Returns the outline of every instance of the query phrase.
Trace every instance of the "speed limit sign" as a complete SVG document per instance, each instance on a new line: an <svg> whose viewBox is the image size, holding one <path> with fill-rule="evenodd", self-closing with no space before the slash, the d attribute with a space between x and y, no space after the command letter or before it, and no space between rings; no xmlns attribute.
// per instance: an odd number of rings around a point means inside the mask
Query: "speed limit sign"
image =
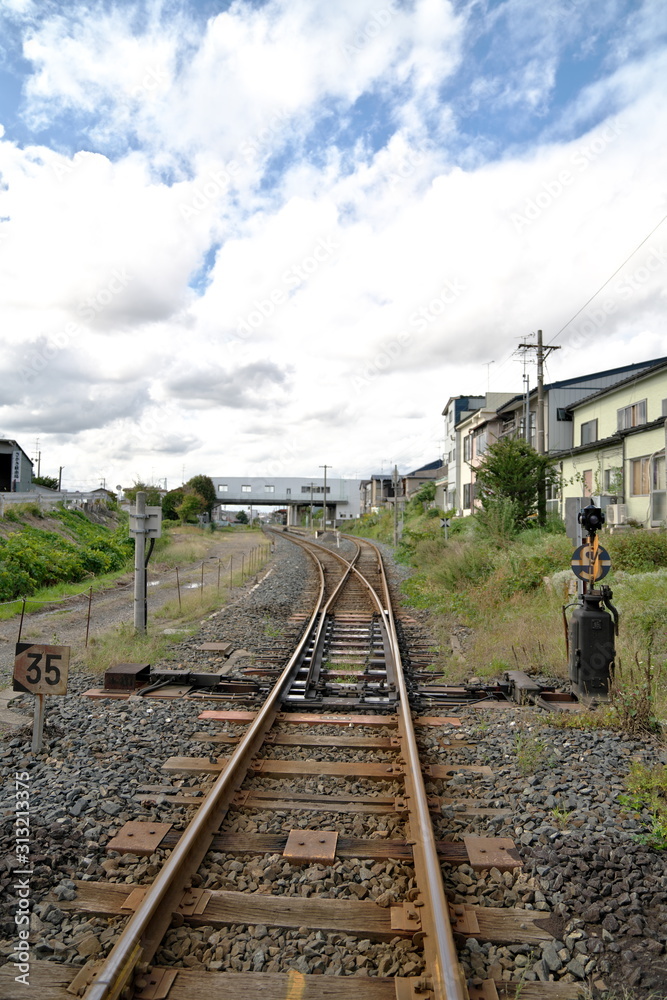
<svg viewBox="0 0 667 1000"><path fill-rule="evenodd" d="M64 646L41 645L25 643L17 643L13 677L13 690L36 695L66 695L70 652L70 647Z"/></svg>

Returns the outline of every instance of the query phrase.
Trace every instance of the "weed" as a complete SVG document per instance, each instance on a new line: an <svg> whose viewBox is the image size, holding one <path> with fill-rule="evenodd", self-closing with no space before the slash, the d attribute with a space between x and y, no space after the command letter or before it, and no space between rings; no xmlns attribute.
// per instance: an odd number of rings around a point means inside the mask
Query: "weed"
<svg viewBox="0 0 667 1000"><path fill-rule="evenodd" d="M145 634L138 634L130 624L125 623L100 635L91 637L85 656L86 666L94 672L102 672L110 668L113 664L121 662L142 662L153 663L158 660L174 658L169 651L169 638L163 635Z"/></svg>
<svg viewBox="0 0 667 1000"><path fill-rule="evenodd" d="M618 661L610 690L611 700L611 716L617 727L629 733L660 733L661 726L656 714L656 698L664 672L664 665L653 668L649 651L644 662L640 661L638 655L635 656L636 667L631 666L625 673Z"/></svg>
<svg viewBox="0 0 667 1000"><path fill-rule="evenodd" d="M272 623L271 623L269 619L266 619L264 625L264 632L266 636L273 638L279 637L283 635L283 628Z"/></svg>
<svg viewBox="0 0 667 1000"><path fill-rule="evenodd" d="M563 810L558 807L556 807L551 810L551 814L554 821L559 828L566 826L568 819L571 814L571 811Z"/></svg>
<svg viewBox="0 0 667 1000"><path fill-rule="evenodd" d="M628 794L619 797L620 804L641 815L645 812L649 814L649 828L647 832L636 837L638 841L658 850L667 850L667 765L656 765L651 768L636 762L631 765L626 781Z"/></svg>
<svg viewBox="0 0 667 1000"><path fill-rule="evenodd" d="M517 765L521 773L525 775L534 773L538 768L550 766L553 759L549 751L548 741L531 731L517 732L515 736L515 748Z"/></svg>

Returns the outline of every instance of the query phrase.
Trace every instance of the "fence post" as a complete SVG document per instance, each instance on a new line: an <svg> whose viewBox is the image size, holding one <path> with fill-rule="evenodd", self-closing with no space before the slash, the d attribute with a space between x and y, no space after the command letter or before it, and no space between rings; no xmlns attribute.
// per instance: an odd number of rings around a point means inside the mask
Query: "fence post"
<svg viewBox="0 0 667 1000"><path fill-rule="evenodd" d="M180 584L179 573L178 567L176 567L176 574L177 588L178 596L179 612L182 611L181 594Z"/></svg>
<svg viewBox="0 0 667 1000"><path fill-rule="evenodd" d="M202 559L201 574L201 599L203 603L204 580L204 562Z"/></svg>
<svg viewBox="0 0 667 1000"><path fill-rule="evenodd" d="M87 622L86 633L85 646L88 647L90 625L91 615L91 609L93 589L92 584L89 591L88 607Z"/></svg>
<svg viewBox="0 0 667 1000"><path fill-rule="evenodd" d="M217 582L217 592L219 593L220 589L220 585L221 565L221 560L219 557L218 561Z"/></svg>
<svg viewBox="0 0 667 1000"><path fill-rule="evenodd" d="M18 644L21 640L22 631L26 602L25 596L22 600L22 606L18 637L17 642Z"/></svg>

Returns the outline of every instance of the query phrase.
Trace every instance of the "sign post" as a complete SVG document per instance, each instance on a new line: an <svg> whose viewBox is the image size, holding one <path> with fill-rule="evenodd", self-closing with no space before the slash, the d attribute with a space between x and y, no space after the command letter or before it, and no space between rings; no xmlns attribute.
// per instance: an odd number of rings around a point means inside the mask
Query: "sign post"
<svg viewBox="0 0 667 1000"><path fill-rule="evenodd" d="M42 645L20 642L16 643L16 651L13 676L13 691L32 694L36 698L34 713L32 747L33 752L38 752L42 746L46 695L66 695L70 655L70 647L62 646Z"/></svg>
<svg viewBox="0 0 667 1000"><path fill-rule="evenodd" d="M146 570L145 547L146 537L155 538L161 536L161 506L146 506L146 492L138 491L136 495L136 504L134 509L130 511L130 532L135 540L134 585L134 626L136 631L145 634L146 630Z"/></svg>

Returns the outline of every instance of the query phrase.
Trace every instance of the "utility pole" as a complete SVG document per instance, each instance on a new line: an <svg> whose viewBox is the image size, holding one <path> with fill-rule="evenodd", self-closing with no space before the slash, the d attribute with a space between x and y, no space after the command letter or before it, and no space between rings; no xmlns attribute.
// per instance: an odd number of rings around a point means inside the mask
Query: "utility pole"
<svg viewBox="0 0 667 1000"><path fill-rule="evenodd" d="M327 520L327 469L332 466L324 465L319 466L324 469L324 495L323 518L323 528L326 532Z"/></svg>
<svg viewBox="0 0 667 1000"><path fill-rule="evenodd" d="M61 490L62 472L62 471L64 467L60 466L62 467L59 467L58 486L58 490L60 491Z"/></svg>
<svg viewBox="0 0 667 1000"><path fill-rule="evenodd" d="M314 484L311 480L310 487L310 504L309 523L309 527L312 532L313 528L313 496Z"/></svg>
<svg viewBox="0 0 667 1000"><path fill-rule="evenodd" d="M536 449L539 454L546 454L544 408L544 377L543 372L544 362L551 351L561 348L558 346L552 345L545 347L543 343L543 334L541 328L537 333L537 343L523 343L518 346L524 350L536 350L537 358L537 402L536 427L537 431L536 442ZM528 412L528 423L531 415Z"/></svg>
<svg viewBox="0 0 667 1000"><path fill-rule="evenodd" d="M398 539L398 488L399 476L397 466L396 464L394 467L392 479L394 491L393 531L393 543L395 548L397 547Z"/></svg>
<svg viewBox="0 0 667 1000"><path fill-rule="evenodd" d="M539 455L545 455L547 451L545 437L544 378L544 361L550 352L561 348L557 346L544 346L542 329L538 329L537 334L537 343L531 344L524 343L519 345L523 350L536 350L537 370L537 398L536 431L536 450ZM539 478L537 504L538 524L543 527L546 523L546 489L544 473L544 468Z"/></svg>

